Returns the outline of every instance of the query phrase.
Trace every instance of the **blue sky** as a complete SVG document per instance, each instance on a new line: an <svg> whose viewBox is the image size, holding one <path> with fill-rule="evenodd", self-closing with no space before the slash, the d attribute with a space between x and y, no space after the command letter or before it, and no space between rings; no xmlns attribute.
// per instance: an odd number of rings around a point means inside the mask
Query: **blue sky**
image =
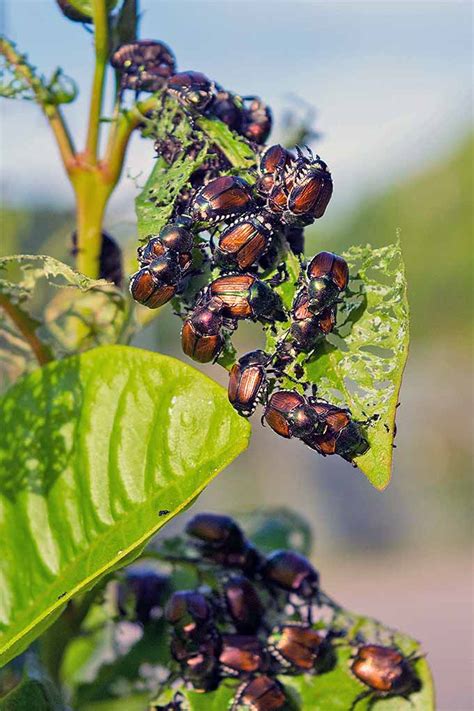
<svg viewBox="0 0 474 711"><path fill-rule="evenodd" d="M435 159L461 135L472 119L471 64L472 60L471 5L467 2L300 2L293 0L143 0L142 36L165 40L175 51L180 69L200 69L237 93L262 95L273 108L277 118L287 104L290 93L303 97L317 108L317 128L324 134L316 147L333 172L336 187L331 212L350 207L364 192L377 190L423 167L427 161ZM91 74L90 37L80 26L64 21L53 0L4 0L4 29L46 74L59 64L78 81L82 92L77 104L66 109L74 133L84 135L87 91ZM37 108L27 103L2 102L2 187L6 200L48 201L63 205L72 205L72 195L63 177L48 130ZM135 139L125 163L131 175L147 172L152 163L151 144ZM127 218L132 212L133 181L125 178L111 206L115 219Z"/></svg>

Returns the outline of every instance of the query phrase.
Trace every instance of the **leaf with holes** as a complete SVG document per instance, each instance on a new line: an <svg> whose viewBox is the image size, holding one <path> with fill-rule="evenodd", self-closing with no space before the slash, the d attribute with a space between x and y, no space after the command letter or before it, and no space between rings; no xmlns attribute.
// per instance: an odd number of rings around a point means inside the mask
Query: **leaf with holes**
<svg viewBox="0 0 474 711"><path fill-rule="evenodd" d="M114 346L99 348L39 369L12 387L1 400L2 430L0 447L0 664L20 653L50 622L69 598L96 583L105 574L137 555L151 536L180 511L189 506L215 475L247 446L249 426L228 403L225 391L202 374L177 360L128 347Z"/></svg>
<svg viewBox="0 0 474 711"><path fill-rule="evenodd" d="M301 380L317 386L318 396L343 407L349 407L354 419L361 422L370 447L366 454L354 458L354 462L377 489L384 489L390 482L396 410L403 373L408 353L409 333L409 314L406 279L400 245L396 243L379 249L374 249L369 245L362 247L353 247L343 254L348 264L351 278L338 309L336 328L309 358L302 353L295 361L304 369ZM287 309L291 307L297 288L296 283L300 269L297 259L287 250L284 258L289 276L277 289ZM274 349L278 338L284 335L289 326L288 322L277 325L276 333L267 330L267 349ZM286 387L295 387L289 379Z"/></svg>
<svg viewBox="0 0 474 711"><path fill-rule="evenodd" d="M396 243L379 249L372 249L370 245L363 247L353 247L343 254L348 263L351 276L350 289L339 310L336 337L328 340L308 366L307 371L311 381L318 384L318 394L334 402L348 405L355 419L368 422L365 431L370 447L368 452L354 460L376 488L384 489L390 482L396 409L404 369L408 353L409 335L409 314L406 279L400 245Z"/></svg>

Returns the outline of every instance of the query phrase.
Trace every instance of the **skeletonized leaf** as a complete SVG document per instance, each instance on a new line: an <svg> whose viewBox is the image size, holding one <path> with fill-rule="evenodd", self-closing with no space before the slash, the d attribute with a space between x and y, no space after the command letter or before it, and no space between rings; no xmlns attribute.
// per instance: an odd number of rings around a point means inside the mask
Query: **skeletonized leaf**
<svg viewBox="0 0 474 711"><path fill-rule="evenodd" d="M39 362L44 363L54 357L60 357L98 345L113 343L120 339L125 340L132 329L129 298L114 285L104 280L93 280L52 257L39 255L14 255L0 258L0 357L14 363L16 375L26 372L31 366L34 349L45 351L36 355ZM26 345L25 353L16 353L15 340ZM34 333L35 339L28 339L28 333Z"/></svg>

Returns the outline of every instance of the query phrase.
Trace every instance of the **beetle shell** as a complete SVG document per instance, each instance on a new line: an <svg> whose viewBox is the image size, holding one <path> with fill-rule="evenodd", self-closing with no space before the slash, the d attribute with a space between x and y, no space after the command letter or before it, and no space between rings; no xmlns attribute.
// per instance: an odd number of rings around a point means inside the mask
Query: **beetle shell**
<svg viewBox="0 0 474 711"><path fill-rule="evenodd" d="M282 686L277 680L265 675L261 675L254 678L250 681L238 692L236 701L233 707L234 709L240 703L244 704L254 711L272 711L282 708L286 703L286 698Z"/></svg>
<svg viewBox="0 0 474 711"><path fill-rule="evenodd" d="M201 333L195 323L192 317L185 320L181 333L181 339L183 352L191 358L198 362L205 363L212 361L218 356L223 347L224 339L218 330L216 333Z"/></svg>
<svg viewBox="0 0 474 711"><path fill-rule="evenodd" d="M207 600L202 594L195 591L186 590L174 592L168 601L165 610L165 619L177 629L187 635L192 635L197 631L199 627L211 621L211 609Z"/></svg>
<svg viewBox="0 0 474 711"><path fill-rule="evenodd" d="M369 446L360 429L358 423L352 421L349 411L322 401L316 401L310 397L310 404L319 417L327 426L326 432L322 434L316 434L304 440L306 444L325 456L336 454L351 462L355 456L359 456L365 453Z"/></svg>
<svg viewBox="0 0 474 711"><path fill-rule="evenodd" d="M242 416L249 417L254 411L260 394L266 383L266 371L265 367L269 359L268 355L262 351L253 351L240 359L232 368L229 375L228 394L229 400L233 406Z"/></svg>
<svg viewBox="0 0 474 711"><path fill-rule="evenodd" d="M216 564L223 567L232 569L233 568L243 571L247 576L253 576L257 570L259 570L262 564L262 558L256 548L249 543L245 543L243 549L239 551L213 550L204 546L202 550L203 557L213 561Z"/></svg>
<svg viewBox="0 0 474 711"><path fill-rule="evenodd" d="M273 646L278 653L293 667L300 669L309 670L314 667L314 663L323 641L323 639L313 628L294 625L288 625L282 627L279 631L278 639Z"/></svg>
<svg viewBox="0 0 474 711"><path fill-rule="evenodd" d="M285 237L292 251L295 255L299 255L304 253L304 247L305 243L304 230L302 227L296 226L288 226L285 231Z"/></svg>
<svg viewBox="0 0 474 711"><path fill-rule="evenodd" d="M204 544L215 549L230 551L242 551L245 539L242 531L236 522L230 517L223 515L208 513L201 513L196 515L187 523L185 531L189 535L197 539Z"/></svg>
<svg viewBox="0 0 474 711"><path fill-rule="evenodd" d="M249 298L250 287L255 283L256 279L253 275L245 274L236 274L222 277L221 277L212 282L209 287L211 295L217 297L223 302L224 308L224 315L238 319L252 318L253 314L252 307Z"/></svg>
<svg viewBox="0 0 474 711"><path fill-rule="evenodd" d="M146 245L138 248L137 253L139 262L143 266L149 264L154 260L164 255L166 250L159 236L155 236L150 238Z"/></svg>
<svg viewBox="0 0 474 711"><path fill-rule="evenodd" d="M272 225L262 213L254 215L250 215L240 218L221 233L214 255L216 263L223 266L244 270L256 263L267 250L270 244L272 236Z"/></svg>
<svg viewBox="0 0 474 711"><path fill-rule="evenodd" d="M273 392L266 406L264 416L266 421L275 432L281 436L286 438L290 438L294 436L303 438L317 432L323 432L325 427L319 420L317 415L310 407L305 397L296 391L288 390L281 390Z"/></svg>
<svg viewBox="0 0 474 711"><path fill-rule="evenodd" d="M244 99L244 108L241 133L249 140L259 145L264 144L272 128L272 116L270 108L258 97L250 99Z"/></svg>
<svg viewBox="0 0 474 711"><path fill-rule="evenodd" d="M309 279L328 276L340 291L344 290L348 284L349 272L347 263L341 256L329 252L323 251L314 256L308 265L307 270L307 275Z"/></svg>
<svg viewBox="0 0 474 711"><path fill-rule="evenodd" d="M120 46L112 55L111 64L121 75L121 89L127 89L147 91L156 91L163 87L167 80L173 73L175 69L175 58L169 47L164 43L152 40L141 40Z"/></svg>
<svg viewBox="0 0 474 711"><path fill-rule="evenodd" d="M222 646L219 661L222 665L236 672L249 674L264 670L266 666L266 656L261 642L258 637L247 635L223 635L222 640Z"/></svg>
<svg viewBox="0 0 474 711"><path fill-rule="evenodd" d="M304 177L300 180L296 180L294 185L290 191L288 197L288 211L293 215L310 221L323 216L332 195L333 187L330 173L325 170L313 169L305 173Z"/></svg>
<svg viewBox="0 0 474 711"><path fill-rule="evenodd" d="M193 236L191 232L183 227L172 223L170 223L162 228L159 235L161 241L165 248L180 253L188 253L193 249L194 241Z"/></svg>
<svg viewBox="0 0 474 711"><path fill-rule="evenodd" d="M130 291L134 299L140 303L152 308L156 308L165 304L175 295L181 274L177 261L164 255L142 268L131 277L130 286Z"/></svg>
<svg viewBox="0 0 474 711"><path fill-rule="evenodd" d="M167 88L169 93L185 108L189 110L201 112L205 110L210 103L213 97L215 86L205 75L199 72L189 71L174 74L168 81Z"/></svg>
<svg viewBox="0 0 474 711"><path fill-rule="evenodd" d="M214 633L209 634L200 639L195 642L189 639L183 640L178 637L174 636L171 641L171 653L174 659L179 662L187 681L191 683L194 689L198 691L209 691L217 688L219 682L218 667L218 659L221 645L220 640L214 629Z"/></svg>
<svg viewBox="0 0 474 711"><path fill-rule="evenodd" d="M249 210L254 205L249 185L241 178L234 176L222 176L212 180L198 190L192 202L190 210L191 216L194 220L204 222L214 222L235 217Z"/></svg>
<svg viewBox="0 0 474 711"><path fill-rule="evenodd" d="M261 193L265 194L269 194L276 184L284 183L286 175L289 173L294 162L294 156L286 149L280 145L276 144L267 148L260 159L259 170L261 176L258 182L258 186ZM286 206L286 198L284 203Z"/></svg>
<svg viewBox="0 0 474 711"><path fill-rule="evenodd" d="M241 108L236 104L234 95L218 86L217 88L212 103L212 113L232 130L240 132L242 128L243 112Z"/></svg>
<svg viewBox="0 0 474 711"><path fill-rule="evenodd" d="M319 589L319 575L306 558L300 554L293 551L281 550L276 550L267 559L262 572L265 580L278 586L285 590L295 593L304 598L308 598L314 595Z"/></svg>
<svg viewBox="0 0 474 711"><path fill-rule="evenodd" d="M250 634L255 633L258 629L264 614L264 610L258 594L255 588L249 580L242 576L234 576L224 584L224 595L228 612L231 617L238 632L245 634Z"/></svg>
<svg viewBox="0 0 474 711"><path fill-rule="evenodd" d="M119 585L117 591L117 605L120 616L126 617L130 603L133 603L133 619L144 625L153 617L153 611L160 607L164 596L168 588L169 582L168 576L163 575L150 568L140 567L127 570L125 578Z"/></svg>
<svg viewBox="0 0 474 711"><path fill-rule="evenodd" d="M352 671L356 677L376 691L387 693L402 693L407 691L413 686L413 674L407 661L401 653L395 649L378 645L368 644L359 648L356 656L351 666Z"/></svg>

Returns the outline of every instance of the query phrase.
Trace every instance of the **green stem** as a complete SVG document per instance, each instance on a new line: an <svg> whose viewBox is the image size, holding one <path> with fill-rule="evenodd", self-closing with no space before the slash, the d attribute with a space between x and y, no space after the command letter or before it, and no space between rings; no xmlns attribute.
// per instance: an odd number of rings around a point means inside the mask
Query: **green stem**
<svg viewBox="0 0 474 711"><path fill-rule="evenodd" d="M100 134L100 120L102 108L105 79L105 74L107 66L109 50L109 39L108 16L106 4L106 0L93 0L93 13L95 32L95 64L91 95L90 103L88 129L87 135L85 157L89 164L93 165L97 164L98 156L98 146Z"/></svg>
<svg viewBox="0 0 474 711"><path fill-rule="evenodd" d="M83 165L71 173L71 179L76 195L77 253L76 266L79 271L92 278L98 278L100 269L99 261L102 239L101 235L104 216L107 203L114 186L105 177L101 168L89 168Z"/></svg>

